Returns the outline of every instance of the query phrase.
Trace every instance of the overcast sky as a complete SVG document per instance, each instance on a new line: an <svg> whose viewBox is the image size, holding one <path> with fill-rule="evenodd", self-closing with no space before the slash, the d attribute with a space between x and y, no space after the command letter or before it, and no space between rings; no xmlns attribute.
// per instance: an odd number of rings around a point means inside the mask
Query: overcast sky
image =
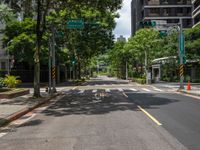
<svg viewBox="0 0 200 150"><path fill-rule="evenodd" d="M129 38L131 34L131 0L123 0L123 6L121 10L119 11L120 17L121 18L116 19L117 25L115 31L114 29L115 37L115 38L120 37L118 36L122 35L127 38Z"/></svg>

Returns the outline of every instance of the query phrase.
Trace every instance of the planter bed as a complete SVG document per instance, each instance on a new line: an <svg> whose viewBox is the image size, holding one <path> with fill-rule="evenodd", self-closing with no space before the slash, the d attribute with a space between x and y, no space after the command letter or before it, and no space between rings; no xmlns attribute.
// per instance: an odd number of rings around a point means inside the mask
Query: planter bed
<svg viewBox="0 0 200 150"><path fill-rule="evenodd" d="M8 99L15 98L16 97L25 95L30 93L30 90L28 89L1 89L0 92L0 99ZM2 90L6 90L2 92L1 93Z"/></svg>

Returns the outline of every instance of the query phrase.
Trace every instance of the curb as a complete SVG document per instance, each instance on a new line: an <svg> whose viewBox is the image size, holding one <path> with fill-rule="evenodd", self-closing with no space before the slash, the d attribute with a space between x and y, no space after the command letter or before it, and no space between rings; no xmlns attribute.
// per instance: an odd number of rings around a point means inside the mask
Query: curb
<svg viewBox="0 0 200 150"><path fill-rule="evenodd" d="M0 120L0 127L6 126L7 125L15 120L16 120L28 113L41 106L47 103L52 99L58 96L60 94L57 94L49 98L47 98L43 101L31 107L28 107L21 110L12 114L6 118L2 118L2 120Z"/></svg>
<svg viewBox="0 0 200 150"><path fill-rule="evenodd" d="M178 92L190 95L196 96L200 96L200 94L192 93L190 93L186 91L178 91Z"/></svg>

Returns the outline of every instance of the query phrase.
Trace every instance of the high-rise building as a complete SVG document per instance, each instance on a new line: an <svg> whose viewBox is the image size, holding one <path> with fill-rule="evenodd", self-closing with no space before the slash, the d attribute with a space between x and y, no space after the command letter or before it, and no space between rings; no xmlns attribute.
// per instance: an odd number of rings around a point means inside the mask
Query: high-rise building
<svg viewBox="0 0 200 150"><path fill-rule="evenodd" d="M121 35L119 35L121 36L117 38L117 41L122 42L126 42L126 38Z"/></svg>
<svg viewBox="0 0 200 150"><path fill-rule="evenodd" d="M193 23L195 27L197 25L200 24L200 0L192 0L193 8L192 16L193 18Z"/></svg>
<svg viewBox="0 0 200 150"><path fill-rule="evenodd" d="M150 21L155 20L164 21L168 23L179 23L181 20L183 27L184 28L188 28L192 27L192 14L191 16L192 10L192 5L191 0L132 0L131 6L132 14L132 35L134 35L135 31L139 29L140 27L140 22L143 21Z"/></svg>

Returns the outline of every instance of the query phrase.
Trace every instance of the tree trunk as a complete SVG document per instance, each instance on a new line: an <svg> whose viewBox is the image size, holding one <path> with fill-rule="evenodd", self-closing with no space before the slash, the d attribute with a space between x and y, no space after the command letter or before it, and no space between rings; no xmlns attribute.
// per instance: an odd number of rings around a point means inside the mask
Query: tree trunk
<svg viewBox="0 0 200 150"><path fill-rule="evenodd" d="M39 58L40 53L41 35L40 29L41 25L41 2L40 0L36 1L38 2L37 15L37 22L36 31L37 37L36 50L34 56L34 94L33 96L37 98L40 97L40 56Z"/></svg>

